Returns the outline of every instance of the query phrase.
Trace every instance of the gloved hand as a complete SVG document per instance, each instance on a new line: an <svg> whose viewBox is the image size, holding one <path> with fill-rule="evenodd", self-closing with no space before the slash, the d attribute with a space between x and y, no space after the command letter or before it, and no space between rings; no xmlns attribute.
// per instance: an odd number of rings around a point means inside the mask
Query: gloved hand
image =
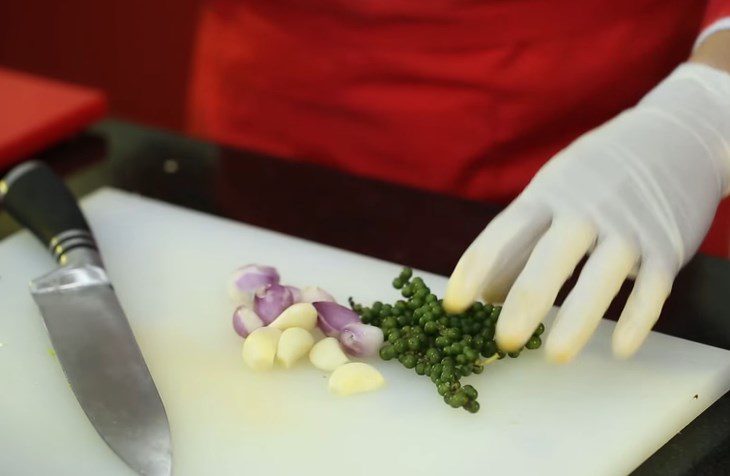
<svg viewBox="0 0 730 476"><path fill-rule="evenodd" d="M548 357L555 361L570 361L587 342L625 278L636 274L636 281L613 334L612 349L617 356L628 357L638 349L656 321L678 271L697 250L712 221L720 199L730 191L730 75L702 64L683 64L652 91L638 105L583 136L549 161L516 200L490 223L463 254L450 279L444 301L447 311L460 312L480 297L504 304L496 330L497 344L505 351L519 350L551 308L559 290L586 253L591 252L575 286L560 309L545 346Z"/></svg>

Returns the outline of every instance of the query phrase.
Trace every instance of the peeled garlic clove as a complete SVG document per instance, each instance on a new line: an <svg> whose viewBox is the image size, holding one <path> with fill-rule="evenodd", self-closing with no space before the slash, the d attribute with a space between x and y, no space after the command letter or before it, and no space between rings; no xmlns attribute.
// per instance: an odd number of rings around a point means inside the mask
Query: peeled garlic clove
<svg viewBox="0 0 730 476"><path fill-rule="evenodd" d="M298 303L287 307L270 325L270 327L277 328L282 330L290 328L297 327L309 330L314 329L317 323L317 312L314 306L308 303Z"/></svg>
<svg viewBox="0 0 730 476"><path fill-rule="evenodd" d="M344 364L350 361L341 348L337 339L332 337L327 337L314 344L309 354L310 360L315 367L321 370L328 371L332 371Z"/></svg>
<svg viewBox="0 0 730 476"><path fill-rule="evenodd" d="M279 329L268 327L260 327L252 332L244 341L242 352L243 359L247 366L254 370L260 371L265 370L270 370L273 366L276 354L278 342L282 333Z"/></svg>
<svg viewBox="0 0 730 476"><path fill-rule="evenodd" d="M305 329L297 327L292 327L283 331L279 340L276 355L277 359L288 369L298 360L309 352L314 343L314 339L310 332Z"/></svg>
<svg viewBox="0 0 730 476"><path fill-rule="evenodd" d="M329 379L329 390L336 395L345 396L365 392L373 391L383 386L385 381L381 373L373 367L367 364L360 362L352 362L340 366L334 370Z"/></svg>

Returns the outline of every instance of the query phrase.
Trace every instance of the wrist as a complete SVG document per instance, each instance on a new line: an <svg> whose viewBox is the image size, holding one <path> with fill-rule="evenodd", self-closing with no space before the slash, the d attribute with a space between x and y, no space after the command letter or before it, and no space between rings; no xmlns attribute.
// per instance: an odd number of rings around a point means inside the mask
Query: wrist
<svg viewBox="0 0 730 476"><path fill-rule="evenodd" d="M690 133L693 139L700 142L705 156L715 170L723 196L730 194L730 74L717 68L696 62L689 62L681 65L663 81L643 98L636 108L642 110L656 112ZM703 157L689 157L688 160L699 161Z"/></svg>

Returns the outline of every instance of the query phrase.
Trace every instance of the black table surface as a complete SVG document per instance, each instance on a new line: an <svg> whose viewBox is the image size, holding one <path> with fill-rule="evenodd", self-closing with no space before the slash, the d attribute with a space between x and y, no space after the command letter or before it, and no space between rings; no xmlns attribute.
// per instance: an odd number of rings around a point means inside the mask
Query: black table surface
<svg viewBox="0 0 730 476"><path fill-rule="evenodd" d="M161 200L443 275L448 275L464 249L500 209L497 205L465 200L351 175L335 170L309 164L293 162L214 144L117 120L105 120L71 139L42 152L36 157L48 163L65 178L76 195L80 197L102 186L112 186ZM661 332L730 350L730 261L698 255L680 273L656 329ZM729 392L684 429L635 471L639 475L730 474L730 396ZM631 286L627 282L606 316L615 320ZM0 239L16 230L18 226L4 213L0 213ZM561 294L561 299L573 284L568 283Z"/></svg>

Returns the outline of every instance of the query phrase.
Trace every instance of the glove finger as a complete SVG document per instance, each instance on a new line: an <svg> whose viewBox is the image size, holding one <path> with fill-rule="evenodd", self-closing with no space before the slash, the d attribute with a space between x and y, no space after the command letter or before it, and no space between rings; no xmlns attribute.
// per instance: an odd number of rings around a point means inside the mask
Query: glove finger
<svg viewBox="0 0 730 476"><path fill-rule="evenodd" d="M582 220L570 218L560 218L555 220L543 237L539 240L523 269L508 294L496 326L496 338L499 348L505 351L517 351L522 347L551 308L560 289L595 240L596 232L591 224Z"/></svg>
<svg viewBox="0 0 730 476"><path fill-rule="evenodd" d="M655 266L648 262L640 267L638 275L632 291L622 312L613 333L612 344L614 355L621 358L628 358L636 352L649 334L652 328L658 319L664 304L671 290L673 278L671 274L659 266Z"/></svg>
<svg viewBox="0 0 730 476"><path fill-rule="evenodd" d="M569 362L586 344L638 259L638 252L635 247L625 241L617 239L610 239L600 242L586 263L575 286L559 310L546 344L546 353L549 359L556 362Z"/></svg>
<svg viewBox="0 0 730 476"><path fill-rule="evenodd" d="M487 282L482 292L482 297L485 303L503 303L509 291L520 272L524 267L535 245L540 237L538 235L531 243L527 244L523 250L517 254L507 263L495 271L494 277Z"/></svg>
<svg viewBox="0 0 730 476"><path fill-rule="evenodd" d="M550 221L550 216L545 208L515 202L496 217L492 221L473 242L461 257L450 277L444 297L444 308L451 313L462 312L478 298L492 279L499 275L500 271L522 254L526 248L531 247L548 226Z"/></svg>

